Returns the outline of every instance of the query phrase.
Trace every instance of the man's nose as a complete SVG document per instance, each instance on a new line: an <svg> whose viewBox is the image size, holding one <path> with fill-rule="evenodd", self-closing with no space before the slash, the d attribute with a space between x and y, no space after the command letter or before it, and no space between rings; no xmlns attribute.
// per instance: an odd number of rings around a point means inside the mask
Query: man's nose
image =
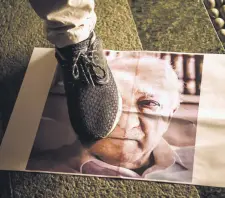
<svg viewBox="0 0 225 198"><path fill-rule="evenodd" d="M135 127L138 127L140 124L139 116L138 112L123 112L120 118L120 120L118 124L120 127L120 128L124 129L129 130Z"/></svg>

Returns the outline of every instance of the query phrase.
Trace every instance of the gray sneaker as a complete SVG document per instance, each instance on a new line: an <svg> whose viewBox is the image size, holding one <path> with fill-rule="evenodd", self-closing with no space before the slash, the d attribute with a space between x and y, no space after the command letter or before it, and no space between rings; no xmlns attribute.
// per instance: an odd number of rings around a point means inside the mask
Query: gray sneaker
<svg viewBox="0 0 225 198"><path fill-rule="evenodd" d="M94 31L89 38L79 43L61 48L56 48L56 57L62 69L63 75L64 87L66 92L68 109L71 124L75 132L83 143L89 143L108 136L114 129L120 118L122 107L122 102L115 82L104 55L100 38L96 38Z"/></svg>

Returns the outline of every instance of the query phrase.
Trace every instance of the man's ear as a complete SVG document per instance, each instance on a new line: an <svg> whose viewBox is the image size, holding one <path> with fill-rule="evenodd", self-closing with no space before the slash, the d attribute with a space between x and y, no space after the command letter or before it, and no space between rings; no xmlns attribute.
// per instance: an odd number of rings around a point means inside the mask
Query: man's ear
<svg viewBox="0 0 225 198"><path fill-rule="evenodd" d="M177 106L174 110L173 108L172 114L174 114L178 109L178 108Z"/></svg>
<svg viewBox="0 0 225 198"><path fill-rule="evenodd" d="M173 109L170 113L169 116L169 122L170 122L173 116L180 106L181 105L178 105L174 108Z"/></svg>
<svg viewBox="0 0 225 198"><path fill-rule="evenodd" d="M169 122L170 122L174 114L177 110L179 107L174 108L170 113L169 116Z"/></svg>
<svg viewBox="0 0 225 198"><path fill-rule="evenodd" d="M179 109L180 105L180 104L181 103L177 104L175 108L173 110L173 114Z"/></svg>
<svg viewBox="0 0 225 198"><path fill-rule="evenodd" d="M168 118L169 123L170 123L174 113L172 111L169 115L169 120Z"/></svg>

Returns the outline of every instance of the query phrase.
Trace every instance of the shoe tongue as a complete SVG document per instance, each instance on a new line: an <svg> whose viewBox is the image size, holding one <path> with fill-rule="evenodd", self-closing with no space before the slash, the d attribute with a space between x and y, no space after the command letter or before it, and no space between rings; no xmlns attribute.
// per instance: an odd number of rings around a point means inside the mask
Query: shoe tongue
<svg viewBox="0 0 225 198"><path fill-rule="evenodd" d="M94 43L96 39L96 36L94 32L93 31L87 39L75 44L71 45L61 48L57 48L57 52L58 50L62 56L66 58L65 59L69 60L76 54L80 52L84 52L83 53L87 52L88 48L91 48Z"/></svg>
<svg viewBox="0 0 225 198"><path fill-rule="evenodd" d="M79 52L84 53L86 52L88 48L88 44L86 43L79 43L77 44L76 44L64 47L65 48L57 48L57 52L59 53L61 58L67 60L71 61L72 59L73 61L74 56L77 56Z"/></svg>

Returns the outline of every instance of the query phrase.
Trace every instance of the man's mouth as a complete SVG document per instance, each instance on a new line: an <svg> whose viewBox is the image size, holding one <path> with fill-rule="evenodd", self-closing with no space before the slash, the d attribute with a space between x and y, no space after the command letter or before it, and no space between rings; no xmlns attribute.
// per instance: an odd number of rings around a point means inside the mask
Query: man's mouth
<svg viewBox="0 0 225 198"><path fill-rule="evenodd" d="M115 137L109 137L107 138L112 139L124 141L139 141L136 139L125 138Z"/></svg>
<svg viewBox="0 0 225 198"><path fill-rule="evenodd" d="M134 147L138 146L138 147L142 148L142 144L141 140L136 139L132 138L120 137L108 137L107 139L111 140L112 141L116 144L123 146L124 145L129 145L130 147Z"/></svg>
<svg viewBox="0 0 225 198"><path fill-rule="evenodd" d="M128 141L128 140L133 141L139 141L144 140L142 139L146 136L145 135L139 128L134 128L130 130L126 130L122 129L121 128L117 126L115 130L108 136L108 138L112 139Z"/></svg>

